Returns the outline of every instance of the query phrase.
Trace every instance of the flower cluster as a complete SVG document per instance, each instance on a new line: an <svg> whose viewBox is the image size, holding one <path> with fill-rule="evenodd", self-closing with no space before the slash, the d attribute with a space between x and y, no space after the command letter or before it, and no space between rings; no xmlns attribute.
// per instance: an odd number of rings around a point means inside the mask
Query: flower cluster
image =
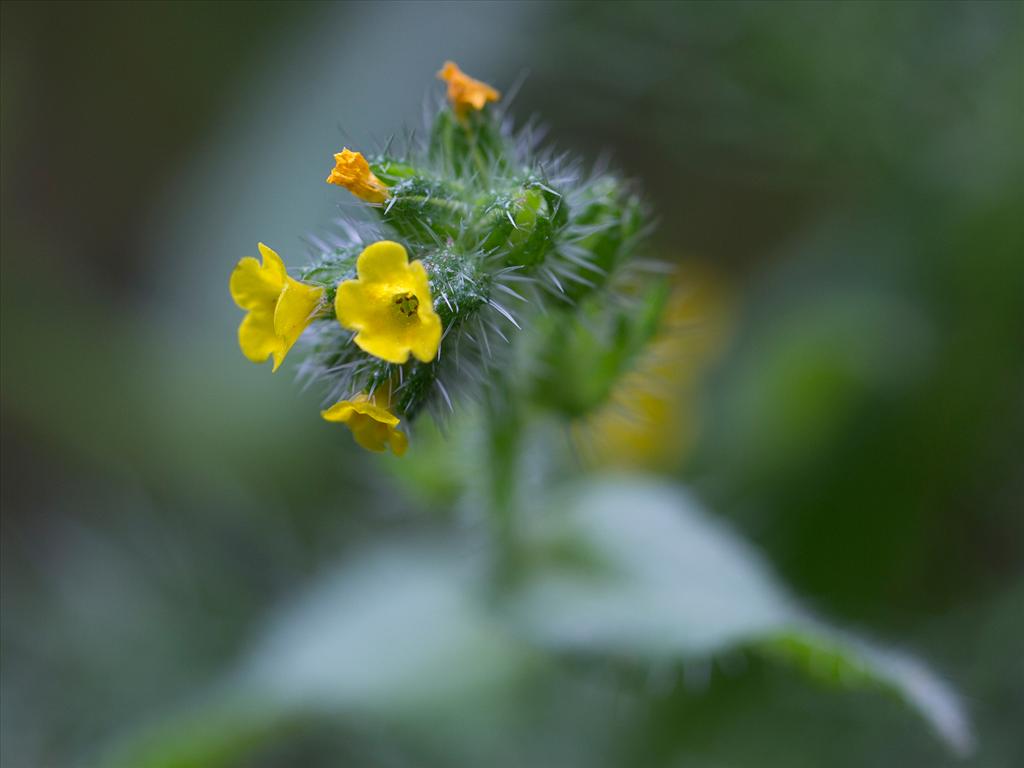
<svg viewBox="0 0 1024 768"><path fill-rule="evenodd" d="M437 76L447 84L447 101L440 104L423 141L369 155L345 147L336 155L326 183L344 188L361 202L355 213L339 222L340 231L309 239L313 249L311 264L290 276L277 252L260 243L262 263L248 256L239 262L230 280L231 297L248 313L239 327L239 343L245 356L256 363L272 358L275 372L302 335L309 345L299 375L327 387L324 420L347 424L359 446L402 455L408 446L408 427L425 409L439 419L459 398L485 395L496 379L540 380L541 371L516 371L510 351L513 335L533 328L541 359L559 338L558 329L573 324L590 298L602 295L619 309L639 299L622 294L619 275L643 228L644 212L635 195L618 179L606 173L582 174L580 164L537 147L531 125L514 132L499 105L500 93L447 61Z"/></svg>
<svg viewBox="0 0 1024 768"><path fill-rule="evenodd" d="M405 247L390 241L381 241L364 248L356 262L358 279L341 281L336 288L334 305L337 322L344 328L358 332L352 341L366 352L390 363L403 364L411 353L420 361L429 362L437 355L441 336L441 320L434 310L426 270L420 261L409 262ZM263 362L273 355L275 372L301 334L323 309L326 289L288 277L283 263L277 253L260 242L263 266L250 256L240 260L231 277L230 291L238 306L250 311L239 327L239 342L244 355L254 362ZM351 400L343 400L321 414L325 420L346 423L359 445L380 452L388 444L396 455L403 454L408 443L405 435L395 429L400 420L368 394L360 393Z"/></svg>

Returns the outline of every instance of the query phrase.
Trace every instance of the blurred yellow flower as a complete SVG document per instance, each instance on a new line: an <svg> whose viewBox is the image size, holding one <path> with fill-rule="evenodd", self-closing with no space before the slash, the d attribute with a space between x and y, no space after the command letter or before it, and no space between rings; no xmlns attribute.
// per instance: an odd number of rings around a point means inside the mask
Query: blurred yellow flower
<svg viewBox="0 0 1024 768"><path fill-rule="evenodd" d="M258 246L263 261L262 265L253 257L244 257L237 264L230 278L230 292L235 302L248 313L240 325L238 334L241 350L249 360L260 364L273 355L273 371L277 370L288 352L313 317L322 302L324 289L310 286L288 277L284 263L276 252L260 242Z"/></svg>
<svg viewBox="0 0 1024 768"><path fill-rule="evenodd" d="M662 328L635 366L617 385L608 404L584 422L576 424L573 433L577 447L592 465L606 468L665 471L678 468L692 450L699 432L699 398L708 370L722 354L732 335L734 301L731 289L718 274L707 267L689 263L678 268L673 278L674 285L662 321Z"/></svg>
<svg viewBox="0 0 1024 768"><path fill-rule="evenodd" d="M391 241L381 241L368 246L359 256L357 262L358 279L343 282L338 286L335 302L336 316L343 327L358 332L354 340L359 347L368 353L391 363L404 364L411 353L420 361L429 362L437 355L442 331L440 318L434 310L426 271L421 261L409 262L404 246Z"/></svg>
<svg viewBox="0 0 1024 768"><path fill-rule="evenodd" d="M320 414L326 421L346 424L351 431L356 442L368 451L383 452L388 446L397 457L404 454L408 445L407 436L396 428L401 420L384 407L378 406L373 398L361 393L351 400L340 401Z"/></svg>
<svg viewBox="0 0 1024 768"><path fill-rule="evenodd" d="M336 165L327 178L326 182L347 188L351 193L367 202L378 203L386 201L389 195L389 189L375 175L371 170L367 161L361 153L344 148L341 152L334 155Z"/></svg>
<svg viewBox="0 0 1024 768"><path fill-rule="evenodd" d="M496 101L500 99L500 93L492 87L463 73L453 61L446 61L441 71L437 73L438 78L445 81L448 85L447 94L455 112L460 117L465 115L469 109L482 110L487 102Z"/></svg>

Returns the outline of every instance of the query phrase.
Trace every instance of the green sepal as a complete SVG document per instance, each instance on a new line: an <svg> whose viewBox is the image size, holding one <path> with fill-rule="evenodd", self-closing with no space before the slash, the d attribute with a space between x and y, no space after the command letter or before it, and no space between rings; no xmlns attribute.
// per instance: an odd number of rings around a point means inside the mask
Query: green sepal
<svg viewBox="0 0 1024 768"><path fill-rule="evenodd" d="M504 260L507 265L531 267L541 263L552 247L555 233L567 222L567 208L560 194L537 179L530 178L511 191L494 193L476 206L481 212L480 220L476 227L482 234L482 249L489 251L504 251Z"/></svg>
<svg viewBox="0 0 1024 768"><path fill-rule="evenodd" d="M321 287L325 290L324 299L325 308L330 308L324 317L334 318L334 300L339 282L356 278L356 261L363 248L361 245L335 249L332 253L323 255L319 261L305 268L300 274L299 279L303 282Z"/></svg>
<svg viewBox="0 0 1024 768"><path fill-rule="evenodd" d="M434 179L424 176L411 176L390 187L390 199L379 210L385 223L393 227L399 234L415 242L432 243L445 239L458 237L463 222L469 213L469 207L461 200L459 186L450 182Z"/></svg>
<svg viewBox="0 0 1024 768"><path fill-rule="evenodd" d="M419 255L427 269L435 312L439 315L446 335L456 331L489 301L493 277L480 266L478 254L461 253L450 245ZM412 360L404 367L402 381L393 405L403 417L412 420L421 410L434 391L434 383L441 370L442 360L435 360L427 363Z"/></svg>
<svg viewBox="0 0 1024 768"><path fill-rule="evenodd" d="M430 136L428 154L429 159L459 177L477 175L484 179L490 179L494 174L507 171L506 144L497 115L493 109L469 112L463 117L456 116L450 107L444 107L436 118Z"/></svg>
<svg viewBox="0 0 1024 768"><path fill-rule="evenodd" d="M379 156L369 163L371 170L384 184L390 187L407 179L423 175L423 171L408 163L383 156Z"/></svg>

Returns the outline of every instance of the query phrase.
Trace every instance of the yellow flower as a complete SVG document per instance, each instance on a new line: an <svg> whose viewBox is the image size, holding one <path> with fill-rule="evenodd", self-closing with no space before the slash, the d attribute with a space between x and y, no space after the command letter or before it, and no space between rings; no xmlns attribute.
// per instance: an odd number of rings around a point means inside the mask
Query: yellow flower
<svg viewBox="0 0 1024 768"><path fill-rule="evenodd" d="M375 401L365 394L360 394L351 400L341 401L321 412L321 416L327 421L347 424L356 442L365 449L377 452L384 451L388 445L396 456L404 454L408 445L407 435L395 428L401 421L384 407L377 405Z"/></svg>
<svg viewBox="0 0 1024 768"><path fill-rule="evenodd" d="M302 283L287 276L285 266L277 253L260 242L258 247L263 259L262 266L255 258L245 257L239 261L230 278L230 292L236 303L248 311L239 328L239 343L242 351L249 360L258 363L264 362L272 355L274 359L273 371L276 371L290 349L313 317L323 298L325 290Z"/></svg>
<svg viewBox="0 0 1024 768"><path fill-rule="evenodd" d="M353 341L367 353L392 363L404 364L411 353L420 361L429 362L437 355L442 330L440 317L434 311L426 270L419 260L409 263L406 248L392 241L381 241L368 246L359 256L357 262L358 279L343 282L338 286L335 302L336 315L342 327L359 332Z"/></svg>
<svg viewBox="0 0 1024 768"><path fill-rule="evenodd" d="M580 452L596 467L622 469L671 470L693 451L699 433L700 397L709 370L726 349L733 332L734 310L732 293L719 275L702 266L687 265L678 268L673 278L674 286L664 313L662 329L631 371L616 385L609 403L582 423L574 424L573 437Z"/></svg>
<svg viewBox="0 0 1024 768"><path fill-rule="evenodd" d="M389 188L380 181L371 170L367 161L361 153L344 148L343 151L334 155L336 165L325 181L348 189L354 195L368 202L379 203L386 201L389 195Z"/></svg>
<svg viewBox="0 0 1024 768"><path fill-rule="evenodd" d="M441 71L437 73L438 78L444 80L448 85L447 95L457 115L464 116L470 108L477 110L482 110L487 102L496 101L500 98L500 93L492 87L463 73L453 61L446 61Z"/></svg>

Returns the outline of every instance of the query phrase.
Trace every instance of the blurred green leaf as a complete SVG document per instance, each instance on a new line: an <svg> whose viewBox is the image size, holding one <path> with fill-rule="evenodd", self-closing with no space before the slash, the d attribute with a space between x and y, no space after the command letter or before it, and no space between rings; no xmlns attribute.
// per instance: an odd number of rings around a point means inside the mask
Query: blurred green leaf
<svg viewBox="0 0 1024 768"><path fill-rule="evenodd" d="M238 668L208 700L133 740L107 765L164 768L193 765L216 766L258 747L293 724L317 720L378 721L443 740L455 735L444 726L501 706L532 667L536 649L657 662L702 662L744 650L788 663L815 679L840 687L868 687L889 690L918 712L955 751L970 751L971 733L955 694L920 662L842 632L811 616L779 584L757 554L722 524L708 517L688 494L676 487L644 479L623 477L580 484L541 503L527 530L527 545L552 557L534 557L494 612L486 598L487 562L466 556L466 544L397 543L360 557L331 575L274 619ZM467 743L467 728L460 728L455 740Z"/></svg>
<svg viewBox="0 0 1024 768"><path fill-rule="evenodd" d="M677 488L649 480L621 478L579 485L537 522L533 534L539 547L571 537L582 541L599 563L595 568L582 559L551 561L528 574L510 605L510 613L541 645L558 650L660 660L704 658L742 647L797 663L798 667L837 684L880 686L895 693L920 714L951 747L962 754L971 748L970 729L954 693L922 664L909 657L875 647L812 618L777 581L757 554L722 524L709 518L689 495Z"/></svg>
<svg viewBox="0 0 1024 768"><path fill-rule="evenodd" d="M407 713L420 715L514 678L527 660L521 649L484 610L484 603L476 585L484 582L476 566L457 546L396 544L360 559L329 577L274 622L240 672L245 685L296 708L336 709L392 715Z"/></svg>
<svg viewBox="0 0 1024 768"><path fill-rule="evenodd" d="M245 659L214 694L127 740L105 764L112 767L175 768L224 765L262 745L292 724L334 718L404 724L427 731L444 732L452 710L470 714L490 689L506 689L529 668L531 653L486 612L477 588L481 582L474 563L453 547L420 543L395 544L361 557L325 577L272 621ZM459 739L471 739L460 727Z"/></svg>

